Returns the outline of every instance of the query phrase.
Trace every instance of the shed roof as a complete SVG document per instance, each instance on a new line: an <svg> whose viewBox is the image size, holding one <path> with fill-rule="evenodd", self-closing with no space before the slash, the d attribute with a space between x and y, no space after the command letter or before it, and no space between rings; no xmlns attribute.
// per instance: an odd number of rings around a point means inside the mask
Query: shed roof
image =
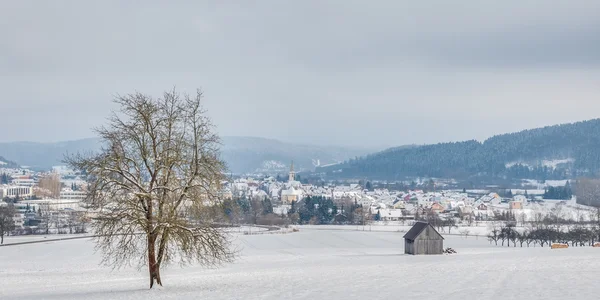
<svg viewBox="0 0 600 300"><path fill-rule="evenodd" d="M426 222L422 222L420 221L415 223L413 227L405 234L403 238L410 240L414 240L420 235L422 231L426 229L430 224ZM436 229L432 227L433 231L434 230ZM439 236L443 239L442 235Z"/></svg>

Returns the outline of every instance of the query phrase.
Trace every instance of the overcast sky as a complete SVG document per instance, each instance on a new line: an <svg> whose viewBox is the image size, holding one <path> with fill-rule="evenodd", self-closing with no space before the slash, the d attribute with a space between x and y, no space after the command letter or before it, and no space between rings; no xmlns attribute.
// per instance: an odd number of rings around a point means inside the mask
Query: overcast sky
<svg viewBox="0 0 600 300"><path fill-rule="evenodd" d="M114 94L139 91L157 95L175 85L181 90L194 91L198 86L205 91L207 109L221 135L259 136L301 143L346 145L365 144L383 146L485 138L495 134L559 123L600 117L600 0L431 1L281 1L168 1L55 1L0 1L0 141L61 141L93 136L90 128L102 124L112 107L111 98Z"/></svg>

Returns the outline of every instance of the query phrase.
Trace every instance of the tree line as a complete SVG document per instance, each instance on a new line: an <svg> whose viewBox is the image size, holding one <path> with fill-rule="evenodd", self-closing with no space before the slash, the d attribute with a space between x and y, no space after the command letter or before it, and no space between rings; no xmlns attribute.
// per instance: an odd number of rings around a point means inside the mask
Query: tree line
<svg viewBox="0 0 600 300"><path fill-rule="evenodd" d="M288 210L275 214L273 210L273 205L270 198L250 197L241 196L230 199L225 199L218 205L211 208L213 210L211 214L216 222L224 222L232 225L241 224L272 225L309 224L366 224L372 220L372 212L353 200L347 199L335 202L328 198L320 196L310 196L298 201L292 201Z"/></svg>
<svg viewBox="0 0 600 300"><path fill-rule="evenodd" d="M527 247L540 245L542 247L556 243L568 244L571 246L592 246L600 240L600 227L596 226L597 227L576 226L570 229L562 230L558 227L551 227L551 226L532 229L527 229L519 232L513 224L507 224L499 228L493 228L488 236L489 241L502 246L506 245L507 247L514 246Z"/></svg>
<svg viewBox="0 0 600 300"><path fill-rule="evenodd" d="M567 184L564 186L555 187L551 186L545 190L543 197L545 199L549 199L568 200L572 198L573 194L573 192L569 183L568 181Z"/></svg>

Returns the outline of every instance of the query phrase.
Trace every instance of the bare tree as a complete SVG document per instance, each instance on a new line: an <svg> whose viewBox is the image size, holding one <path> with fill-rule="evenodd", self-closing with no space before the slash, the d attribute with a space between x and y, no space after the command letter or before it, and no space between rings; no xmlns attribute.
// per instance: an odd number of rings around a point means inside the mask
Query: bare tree
<svg viewBox="0 0 600 300"><path fill-rule="evenodd" d="M519 242L520 243L520 247L523 247L523 245L528 239L528 232L526 231L522 233L518 232L515 232L515 237Z"/></svg>
<svg viewBox="0 0 600 300"><path fill-rule="evenodd" d="M85 231L85 224L84 226L85 221L84 218L80 212L74 211L67 211L69 212L65 212L66 216L65 220L65 224L68 228L69 234L78 233L84 233Z"/></svg>
<svg viewBox="0 0 600 300"><path fill-rule="evenodd" d="M14 219L15 211L14 207L11 203L7 205L0 205L0 244L3 244L5 234L7 235L15 229Z"/></svg>
<svg viewBox="0 0 600 300"><path fill-rule="evenodd" d="M59 175L55 173L51 173L43 176L39 179L39 181L38 185L41 191L48 191L50 196L54 198L59 198L60 194L61 188L60 176Z"/></svg>
<svg viewBox="0 0 600 300"><path fill-rule="evenodd" d="M90 207L98 212L92 224L96 234L97 247L104 255L104 262L117 268L137 260L140 266L148 265L151 289L155 283L162 285L160 270L163 265L177 260L180 264L199 263L205 265L217 265L231 260L234 255L225 232L217 227L207 215L200 213L208 207L218 207L218 193L224 178L224 164L219 157L219 139L213 132L213 127L201 105L202 94L199 90L194 97L174 91L165 92L162 98L155 98L139 93L116 97L115 102L121 109L111 115L106 126L96 129L104 145L99 153L88 155L79 154L65 158L67 162L73 169L85 171L88 176L88 202Z"/></svg>
<svg viewBox="0 0 600 300"><path fill-rule="evenodd" d="M451 229L454 228L458 228L456 224L456 220L452 217L448 217L448 218L442 221L442 226L447 227L448 227L448 234L451 234Z"/></svg>
<svg viewBox="0 0 600 300"><path fill-rule="evenodd" d="M589 206L596 207L600 207L600 179L579 178L576 183L575 191L576 195L577 203Z"/></svg>
<svg viewBox="0 0 600 300"><path fill-rule="evenodd" d="M38 186L34 186L32 190L34 196L40 199L52 198L52 192L49 190Z"/></svg>
<svg viewBox="0 0 600 300"><path fill-rule="evenodd" d="M491 231L489 235L488 234L488 238L491 244L492 241L495 242L495 245L498 245L498 240L502 239L501 238L501 232L499 228L494 227Z"/></svg>
<svg viewBox="0 0 600 300"><path fill-rule="evenodd" d="M38 229L38 233L49 234L51 225L51 214L50 207L49 203L40 203L39 207L37 212L39 216L41 221L39 224Z"/></svg>
<svg viewBox="0 0 600 300"><path fill-rule="evenodd" d="M263 204L262 200L258 197L253 197L250 201L250 205L251 211L250 209L251 220L252 218L251 223L253 224L257 224L259 218L263 213L264 209L263 208Z"/></svg>
<svg viewBox="0 0 600 300"><path fill-rule="evenodd" d="M527 215L525 213L521 213L519 214L518 215L518 219L521 224L521 226L525 226L527 221Z"/></svg>

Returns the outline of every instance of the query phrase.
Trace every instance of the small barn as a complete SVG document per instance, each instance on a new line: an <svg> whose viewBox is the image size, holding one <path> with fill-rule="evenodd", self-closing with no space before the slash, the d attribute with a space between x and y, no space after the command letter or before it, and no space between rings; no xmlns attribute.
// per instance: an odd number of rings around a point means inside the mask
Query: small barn
<svg viewBox="0 0 600 300"><path fill-rule="evenodd" d="M416 222L414 226L404 235L405 243L405 254L420 255L426 255L443 254L444 249L443 244L444 239L433 226L425 222Z"/></svg>

